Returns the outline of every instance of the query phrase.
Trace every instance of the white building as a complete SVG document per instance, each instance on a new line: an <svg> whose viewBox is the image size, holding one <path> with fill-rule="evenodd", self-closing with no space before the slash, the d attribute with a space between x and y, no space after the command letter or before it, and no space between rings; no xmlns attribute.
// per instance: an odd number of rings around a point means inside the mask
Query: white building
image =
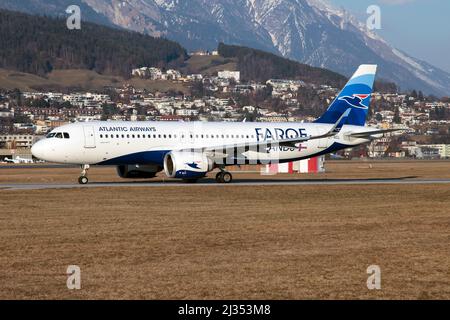
<svg viewBox="0 0 450 320"><path fill-rule="evenodd" d="M197 109L177 109L176 112L177 115L182 116L197 116L199 112Z"/></svg>
<svg viewBox="0 0 450 320"><path fill-rule="evenodd" d="M222 71L219 71L218 74L218 78L226 79L231 80L229 79L233 79L237 82L240 82L240 71L231 71L226 70Z"/></svg>
<svg viewBox="0 0 450 320"><path fill-rule="evenodd" d="M35 136L31 135L12 134L10 135L0 135L0 142L2 142L8 149L27 148L31 148L31 147L35 140Z"/></svg>
<svg viewBox="0 0 450 320"><path fill-rule="evenodd" d="M199 81L203 80L203 75L201 74L191 74L187 76L187 79L194 81Z"/></svg>
<svg viewBox="0 0 450 320"><path fill-rule="evenodd" d="M152 67L140 67L142 68L133 69L132 72L132 76L135 76L143 78L147 78L153 80L157 80L162 79L162 75L163 75L162 71L158 68Z"/></svg>
<svg viewBox="0 0 450 320"><path fill-rule="evenodd" d="M166 73L167 80L179 80L181 77L181 73L179 71L172 69L168 69Z"/></svg>
<svg viewBox="0 0 450 320"><path fill-rule="evenodd" d="M433 144L429 145L420 145L421 148L437 149L440 157L443 158L450 158L450 144Z"/></svg>

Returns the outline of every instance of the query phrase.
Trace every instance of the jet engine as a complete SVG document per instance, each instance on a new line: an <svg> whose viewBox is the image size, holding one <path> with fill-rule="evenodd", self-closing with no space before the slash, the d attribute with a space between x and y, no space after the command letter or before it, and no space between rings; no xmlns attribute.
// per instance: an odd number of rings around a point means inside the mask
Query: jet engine
<svg viewBox="0 0 450 320"><path fill-rule="evenodd" d="M171 178L180 178L186 180L195 180L203 177L210 171L214 169L214 162L205 155L207 154L200 152L176 151L171 152L167 153L164 159L164 171L167 176Z"/></svg>
<svg viewBox="0 0 450 320"><path fill-rule="evenodd" d="M120 165L118 166L117 167L117 171L118 175L122 178L135 179L140 179L151 178L155 177L157 172L161 170L161 168L155 165Z"/></svg>

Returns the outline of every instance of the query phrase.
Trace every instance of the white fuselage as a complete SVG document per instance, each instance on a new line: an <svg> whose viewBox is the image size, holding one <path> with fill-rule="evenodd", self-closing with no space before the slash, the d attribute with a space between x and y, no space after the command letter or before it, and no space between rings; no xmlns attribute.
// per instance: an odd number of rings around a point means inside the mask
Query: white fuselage
<svg viewBox="0 0 450 320"><path fill-rule="evenodd" d="M65 125L55 129L51 132L50 137L39 141L32 148L33 155L43 160L60 163L73 164L123 165L128 164L154 164L162 167L165 154L171 151L186 149L203 149L203 148L265 141L269 142L273 141L318 135L328 132L333 125L316 123L295 123L291 122L279 123L250 122L244 123L210 122L143 122L107 121L105 122L88 122ZM364 132L370 128L365 127L344 125L337 136L306 141L298 144L294 147L270 147L261 152L247 151L244 155L248 160L257 159L271 159L282 162L306 158L321 154L333 152L367 142L367 139L345 139L345 132Z"/></svg>

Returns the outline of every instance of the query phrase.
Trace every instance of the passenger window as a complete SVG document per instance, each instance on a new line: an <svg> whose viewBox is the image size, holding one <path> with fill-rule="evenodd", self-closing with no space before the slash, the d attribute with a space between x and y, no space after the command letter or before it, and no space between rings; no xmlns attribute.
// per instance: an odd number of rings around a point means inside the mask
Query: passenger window
<svg viewBox="0 0 450 320"><path fill-rule="evenodd" d="M117 133L116 138L119 138L119 135Z"/></svg>
<svg viewBox="0 0 450 320"><path fill-rule="evenodd" d="M170 137L168 138L172 138L171 134L167 135Z"/></svg>
<svg viewBox="0 0 450 320"><path fill-rule="evenodd" d="M131 135L127 134L127 138L130 138L130 136Z"/></svg>
<svg viewBox="0 0 450 320"><path fill-rule="evenodd" d="M125 137L123 133L121 136L123 139Z"/></svg>
<svg viewBox="0 0 450 320"><path fill-rule="evenodd" d="M137 138L140 138L140 135L137 135Z"/></svg>
<svg viewBox="0 0 450 320"><path fill-rule="evenodd" d="M165 140L167 136L164 134L163 136Z"/></svg>
<svg viewBox="0 0 450 320"><path fill-rule="evenodd" d="M107 133L105 136L105 138L108 138L109 137Z"/></svg>
<svg viewBox="0 0 450 320"><path fill-rule="evenodd" d="M69 133L63 133L65 139L69 139L70 137Z"/></svg>
<svg viewBox="0 0 450 320"><path fill-rule="evenodd" d="M56 136L56 138L61 138L59 139L63 138L63 137L62 133L57 133Z"/></svg>
<svg viewBox="0 0 450 320"><path fill-rule="evenodd" d="M103 138L103 136L104 135L100 134L100 138Z"/></svg>
<svg viewBox="0 0 450 320"><path fill-rule="evenodd" d="M135 138L135 135L133 133L132 138Z"/></svg>

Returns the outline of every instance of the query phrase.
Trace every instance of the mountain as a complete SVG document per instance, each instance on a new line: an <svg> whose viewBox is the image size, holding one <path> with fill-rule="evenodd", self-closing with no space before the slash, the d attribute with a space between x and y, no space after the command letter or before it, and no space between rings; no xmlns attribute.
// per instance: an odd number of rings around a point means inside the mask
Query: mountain
<svg viewBox="0 0 450 320"><path fill-rule="evenodd" d="M143 66L157 66L163 68L174 67L181 70L196 72L224 69L228 66L234 69L240 70L244 79L264 82L271 78L290 78L316 84L328 84L334 87L341 87L347 80L341 75L325 69L313 67L266 52L250 48L220 44L219 49L221 56L193 56L189 60L185 49L175 42L130 31L84 22L80 30L68 30L65 25L65 20L58 17L44 17L0 9L0 38L2 42L0 49L0 87L7 88L17 87L38 90L42 88L63 88L78 87L86 89L105 86L122 85L124 81L141 86L150 84L139 83L138 79L128 79L132 68ZM171 86L164 83L165 87Z"/></svg>
<svg viewBox="0 0 450 320"><path fill-rule="evenodd" d="M86 69L106 74L129 77L132 69L144 65L150 65L164 67L174 64L182 65L187 56L185 49L175 42L125 30L120 30L85 22L80 30L67 30L64 19L43 17L8 11L0 10L0 68L20 71L44 76L54 69Z"/></svg>
<svg viewBox="0 0 450 320"><path fill-rule="evenodd" d="M31 14L48 15L64 17L67 17L66 10L70 5L76 5L80 7L83 19L87 21L95 22L95 23L117 28L118 26L109 21L107 17L97 12L92 8L81 0L47 0L49 1L41 0L0 0L0 8L12 11L17 11Z"/></svg>
<svg viewBox="0 0 450 320"><path fill-rule="evenodd" d="M63 2L79 2L86 10L82 10L84 19L102 23L105 19L111 24L143 33L165 37L177 41L189 50L202 49L215 49L220 42L250 47L266 51L318 67L326 68L348 76L362 63L375 63L379 65L379 77L397 84L402 90L419 89L426 93L441 96L450 94L450 74L423 61L414 58L395 48L378 36L368 31L366 27L345 11L333 8L323 0L75 0L21 0L16 9L41 14L54 13L55 8L64 14ZM2 0L0 6L11 5L17 0Z"/></svg>

